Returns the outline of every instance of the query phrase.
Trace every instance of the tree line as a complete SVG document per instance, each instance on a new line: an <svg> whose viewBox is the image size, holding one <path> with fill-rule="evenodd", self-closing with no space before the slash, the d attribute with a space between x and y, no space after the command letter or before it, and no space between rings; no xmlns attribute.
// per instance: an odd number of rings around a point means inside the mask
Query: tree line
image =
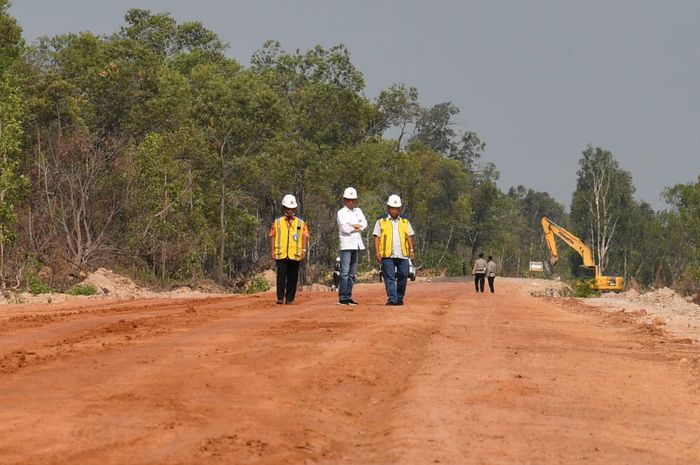
<svg viewBox="0 0 700 465"><path fill-rule="evenodd" d="M221 38L198 22L178 22L169 15L134 9L126 12L124 25L114 34L100 36L87 32L39 38L33 45L24 42L18 22L8 14L9 1L0 0L0 287L25 288L39 279L58 290L79 279L82 273L98 266L116 267L139 277L164 282L186 282L209 278L239 289L254 274L271 266L266 233L285 193L293 193L312 232L305 279L318 280L331 268L337 253L336 215L343 189L351 185L360 191L360 204L369 219L380 217L390 193L400 194L416 231L416 253L422 267L454 275L465 273L480 250L495 256L502 274L520 276L527 274L529 261L548 258L539 221L545 215L587 241L605 273L622 275L642 286L669 285L685 292L698 291L700 276L700 182L670 186L664 193L669 209L657 213L646 203L634 201L634 181L607 150L591 145L583 150L569 213L547 193L520 186L502 192L496 165L481 160L486 146L474 131L456 131L454 121L460 110L449 101L425 108L415 88L397 83L371 99L364 95L364 79L343 45L289 53L273 40L262 45L245 66L228 56ZM568 278L576 268L578 257L568 251L568 264L556 270ZM366 256L365 267L374 266Z"/></svg>

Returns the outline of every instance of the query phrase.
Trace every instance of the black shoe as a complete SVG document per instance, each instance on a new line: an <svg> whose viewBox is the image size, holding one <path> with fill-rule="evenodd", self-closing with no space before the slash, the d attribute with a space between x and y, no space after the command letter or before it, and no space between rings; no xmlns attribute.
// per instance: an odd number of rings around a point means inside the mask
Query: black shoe
<svg viewBox="0 0 700 465"><path fill-rule="evenodd" d="M283 300L282 299L278 299L276 302L276 304L280 305L283 304Z"/></svg>
<svg viewBox="0 0 700 465"><path fill-rule="evenodd" d="M350 300L347 300L347 304L350 305L358 305L360 304L352 299L348 299Z"/></svg>
<svg viewBox="0 0 700 465"><path fill-rule="evenodd" d="M404 302L401 300L397 302L397 305L401 306L404 305Z"/></svg>
<svg viewBox="0 0 700 465"><path fill-rule="evenodd" d="M337 303L340 305L350 305L349 300L341 300Z"/></svg>
<svg viewBox="0 0 700 465"><path fill-rule="evenodd" d="M289 300L284 303L287 305L293 305L294 303L294 301L293 300Z"/></svg>
<svg viewBox="0 0 700 465"><path fill-rule="evenodd" d="M392 301L387 301L386 306L397 306L398 304L396 302Z"/></svg>

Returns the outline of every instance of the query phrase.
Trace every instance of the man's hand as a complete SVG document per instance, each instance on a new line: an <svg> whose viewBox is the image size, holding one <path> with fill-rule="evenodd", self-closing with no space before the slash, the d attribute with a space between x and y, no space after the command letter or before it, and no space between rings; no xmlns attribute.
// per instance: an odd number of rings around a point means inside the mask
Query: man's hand
<svg viewBox="0 0 700 465"><path fill-rule="evenodd" d="M376 261L380 262L381 264L381 258L380 254L375 254L375 257Z"/></svg>

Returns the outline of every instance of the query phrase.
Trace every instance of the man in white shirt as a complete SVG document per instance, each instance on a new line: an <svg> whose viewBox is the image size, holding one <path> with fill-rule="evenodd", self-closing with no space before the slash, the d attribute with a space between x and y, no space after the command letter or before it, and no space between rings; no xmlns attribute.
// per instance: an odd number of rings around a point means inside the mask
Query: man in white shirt
<svg viewBox="0 0 700 465"><path fill-rule="evenodd" d="M349 187L344 190L343 199L344 207L337 212L337 221L339 229L340 266L339 297L339 305L359 305L352 298L352 290L355 278L359 256L359 251L365 249L361 233L369 226L361 209L356 207L357 197L357 191L353 187Z"/></svg>

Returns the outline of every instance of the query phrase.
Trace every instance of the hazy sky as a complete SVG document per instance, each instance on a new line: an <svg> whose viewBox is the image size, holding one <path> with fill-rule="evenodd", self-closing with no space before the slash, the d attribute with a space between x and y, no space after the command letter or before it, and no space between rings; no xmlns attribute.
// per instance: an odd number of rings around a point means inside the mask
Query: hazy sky
<svg viewBox="0 0 700 465"><path fill-rule="evenodd" d="M501 174L499 185L503 191L520 184L538 191L547 191L569 209L581 153L588 143L611 151L621 167L631 173L638 197L657 209L666 208L659 195L665 187L697 180L700 170L700 2L695 0L637 1L628 0L468 1L299 0L295 1L155 0L14 0L9 12L18 19L29 42L42 35L87 31L102 35L117 31L128 8L142 8L157 12L169 12L179 21L198 20L230 44L229 55L247 66L251 54L268 39L279 40L287 51L344 43L350 50L353 63L365 74L365 95L372 99L395 82L417 87L423 107L450 100L461 110L455 130L473 129L488 146L482 160L495 163Z"/></svg>

